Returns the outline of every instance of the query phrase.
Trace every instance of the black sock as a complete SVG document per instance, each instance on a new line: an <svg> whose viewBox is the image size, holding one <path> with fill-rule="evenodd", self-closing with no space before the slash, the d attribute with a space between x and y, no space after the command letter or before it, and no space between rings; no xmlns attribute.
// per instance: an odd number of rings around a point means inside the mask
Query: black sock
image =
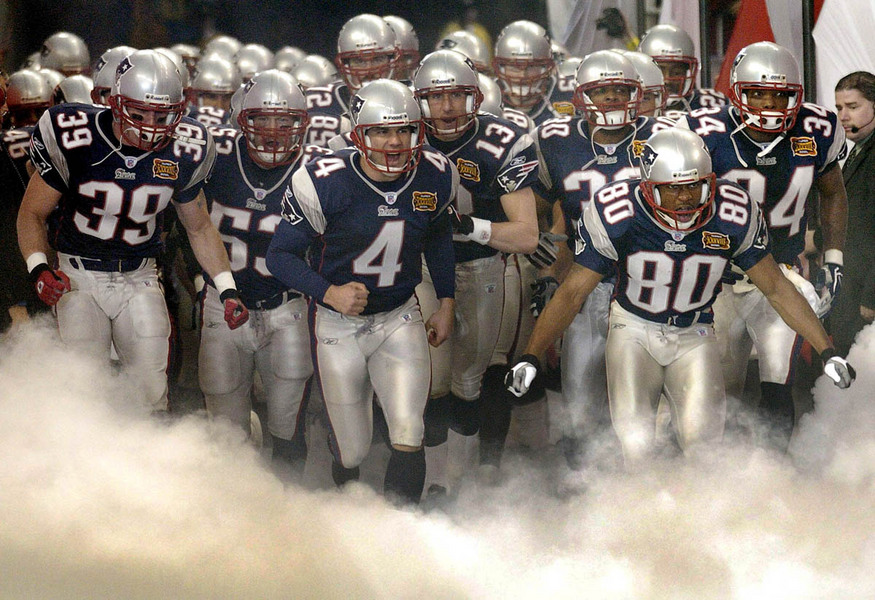
<svg viewBox="0 0 875 600"><path fill-rule="evenodd" d="M414 452L404 452L392 448L384 482L384 494L391 500L399 500L403 503L418 504L422 494L425 480L426 470L425 452L422 448Z"/></svg>
<svg viewBox="0 0 875 600"><path fill-rule="evenodd" d="M344 467L336 461L332 461L332 477L337 487L341 487L350 481L357 481L360 476L360 471L359 467L347 468Z"/></svg>
<svg viewBox="0 0 875 600"><path fill-rule="evenodd" d="M512 394L506 390L503 380L507 368L503 365L493 365L487 369L484 375L481 391L480 414L480 464L486 464L500 466L501 459L507 435L510 429L512 406L508 396Z"/></svg>
<svg viewBox="0 0 875 600"><path fill-rule="evenodd" d="M294 435L291 440L287 440L271 435L272 441L272 461L277 462L286 463L291 466L292 472L299 475L303 473L307 457L307 447L303 435Z"/></svg>
<svg viewBox="0 0 875 600"><path fill-rule="evenodd" d="M795 410L791 385L765 382L761 382L761 398L759 406L760 413L768 432L767 445L783 453L787 451L795 422Z"/></svg>

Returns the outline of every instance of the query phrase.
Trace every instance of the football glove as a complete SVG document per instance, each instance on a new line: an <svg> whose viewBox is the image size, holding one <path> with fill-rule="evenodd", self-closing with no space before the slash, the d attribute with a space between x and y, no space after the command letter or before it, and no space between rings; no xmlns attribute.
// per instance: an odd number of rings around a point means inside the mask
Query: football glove
<svg viewBox="0 0 875 600"><path fill-rule="evenodd" d="M540 367L538 358L529 354L524 354L519 359L518 363L508 370L505 376L504 382L507 389L517 397L521 397L528 391L531 384L537 374Z"/></svg>
<svg viewBox="0 0 875 600"><path fill-rule="evenodd" d="M220 298L224 307L224 318L230 329L233 330L241 326L247 322L249 317L249 313L247 309L240 299L239 292L235 289L227 289L221 293Z"/></svg>
<svg viewBox="0 0 875 600"><path fill-rule="evenodd" d="M856 375L855 369L844 359L838 356L834 348L828 348L819 355L824 363L823 372L836 386L842 389L848 388L855 379Z"/></svg>
<svg viewBox="0 0 875 600"><path fill-rule="evenodd" d="M67 275L62 270L53 270L47 264L43 263L33 269L30 274L34 282L38 296L42 302L51 307L56 305L64 293L71 290L71 284Z"/></svg>
<svg viewBox="0 0 875 600"><path fill-rule="evenodd" d="M841 288L842 280L842 266L835 263L826 262L815 275L814 285L815 289L821 297L824 304L828 304L830 308L833 306Z"/></svg>
<svg viewBox="0 0 875 600"><path fill-rule="evenodd" d="M541 269L551 266L557 259L558 248L555 242L562 242L567 240L567 236L548 232L539 233L538 245L535 252L526 255L529 260L536 268Z"/></svg>
<svg viewBox="0 0 875 600"><path fill-rule="evenodd" d="M487 244L491 238L491 222L487 220L477 218L467 214L461 214L452 206L448 206L447 211L451 218L454 233L460 234L466 237L470 240L483 245Z"/></svg>
<svg viewBox="0 0 875 600"><path fill-rule="evenodd" d="M558 280L550 276L546 276L537 279L531 286L533 291L530 306L530 310L534 317L538 317L544 309L546 305L552 297L559 286Z"/></svg>

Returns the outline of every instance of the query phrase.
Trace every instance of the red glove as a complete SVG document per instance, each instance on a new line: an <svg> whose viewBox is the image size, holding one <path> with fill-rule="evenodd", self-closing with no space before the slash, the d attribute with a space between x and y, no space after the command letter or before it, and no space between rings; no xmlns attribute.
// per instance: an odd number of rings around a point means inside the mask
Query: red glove
<svg viewBox="0 0 875 600"><path fill-rule="evenodd" d="M58 302L64 293L71 290L71 284L67 275L62 270L52 270L47 264L43 263L32 270L30 274L34 281L37 293L41 301L50 306L55 306Z"/></svg>
<svg viewBox="0 0 875 600"><path fill-rule="evenodd" d="M238 291L234 289L227 289L220 295L220 299L223 303L224 307L224 318L230 329L233 330L241 326L247 322L249 317L249 313L247 309L240 299Z"/></svg>

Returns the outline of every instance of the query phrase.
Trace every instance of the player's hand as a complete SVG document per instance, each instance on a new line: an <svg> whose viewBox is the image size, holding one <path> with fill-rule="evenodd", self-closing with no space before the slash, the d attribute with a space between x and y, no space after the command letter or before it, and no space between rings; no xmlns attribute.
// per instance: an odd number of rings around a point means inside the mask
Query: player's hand
<svg viewBox="0 0 875 600"><path fill-rule="evenodd" d="M744 279L744 274L737 272L732 269L730 264L727 264L726 268L725 268L721 277L721 283L724 285L733 285Z"/></svg>
<svg viewBox="0 0 875 600"><path fill-rule="evenodd" d="M470 240L483 245L487 244L491 238L491 222L487 220L477 218L467 214L461 214L451 205L446 208L451 220L454 233L463 235Z"/></svg>
<svg viewBox="0 0 875 600"><path fill-rule="evenodd" d="M842 280L842 266L838 264L826 262L815 275L814 285L815 289L821 297L823 304L827 304L831 307L833 306L841 288Z"/></svg>
<svg viewBox="0 0 875 600"><path fill-rule="evenodd" d="M323 302L343 314L351 316L355 316L361 314L366 306L369 293L369 291L365 285L359 282L350 282L340 286L333 285L328 288L323 298Z"/></svg>
<svg viewBox="0 0 875 600"><path fill-rule="evenodd" d="M565 235L548 232L540 232L537 247L535 252L526 255L529 260L536 268L541 269L551 266L557 260L558 251L557 242L563 242L567 240L567 236Z"/></svg>
<svg viewBox="0 0 875 600"><path fill-rule="evenodd" d="M508 370L505 376L504 382L507 389L517 397L522 397L529 389L540 367L538 358L529 354L524 354L519 359L518 363Z"/></svg>
<svg viewBox="0 0 875 600"><path fill-rule="evenodd" d="M430 316L425 325L429 344L433 347L438 347L448 339L452 333L454 326L455 315L454 310L454 303L442 302L440 308Z"/></svg>
<svg viewBox="0 0 875 600"><path fill-rule="evenodd" d="M530 306L530 310L534 317L538 317L544 309L546 305L552 297L559 286L558 282L554 277L548 276L539 278L530 285L533 291Z"/></svg>
<svg viewBox="0 0 875 600"><path fill-rule="evenodd" d="M71 284L67 275L61 270L53 270L47 264L43 263L33 269L30 273L35 285L38 296L42 302L49 306L55 306L58 302L63 294L71 290Z"/></svg>
<svg viewBox="0 0 875 600"><path fill-rule="evenodd" d="M230 329L233 330L241 326L247 322L249 317L249 313L247 309L240 299L238 290L233 289L227 289L219 296L224 306L224 318Z"/></svg>
<svg viewBox="0 0 875 600"><path fill-rule="evenodd" d="M848 388L855 379L856 375L855 369L844 359L838 356L834 348L829 348L819 355L824 363L823 373L838 387L842 389Z"/></svg>

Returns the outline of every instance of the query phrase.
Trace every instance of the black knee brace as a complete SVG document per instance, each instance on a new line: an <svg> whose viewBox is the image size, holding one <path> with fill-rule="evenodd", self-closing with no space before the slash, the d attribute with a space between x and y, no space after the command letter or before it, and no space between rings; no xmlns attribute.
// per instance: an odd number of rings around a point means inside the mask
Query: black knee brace
<svg viewBox="0 0 875 600"><path fill-rule="evenodd" d="M405 452L392 448L391 453L384 480L384 494L391 501L399 500L403 503L418 504L423 491L426 472L426 466L425 453L423 449L412 452Z"/></svg>
<svg viewBox="0 0 875 600"><path fill-rule="evenodd" d="M464 436L472 436L478 433L480 426L480 406L481 402L480 398L471 401L465 400L451 394L451 415L450 428L454 431Z"/></svg>
<svg viewBox="0 0 875 600"><path fill-rule="evenodd" d="M450 422L451 410L451 395L443 396L429 399L425 409L424 418L425 429L424 442L425 446L430 447L437 446L447 441L447 435Z"/></svg>
<svg viewBox="0 0 875 600"><path fill-rule="evenodd" d="M350 481L357 481L360 476L360 471L359 467L356 467L348 469L344 467L339 463L335 461L332 461L332 477L337 487L341 487Z"/></svg>
<svg viewBox="0 0 875 600"><path fill-rule="evenodd" d="M484 375L481 391L480 414L480 464L487 464L499 466L506 438L510 427L512 407L511 402L512 393L507 390L504 384L504 376L508 368L503 365L493 365L488 368Z"/></svg>

